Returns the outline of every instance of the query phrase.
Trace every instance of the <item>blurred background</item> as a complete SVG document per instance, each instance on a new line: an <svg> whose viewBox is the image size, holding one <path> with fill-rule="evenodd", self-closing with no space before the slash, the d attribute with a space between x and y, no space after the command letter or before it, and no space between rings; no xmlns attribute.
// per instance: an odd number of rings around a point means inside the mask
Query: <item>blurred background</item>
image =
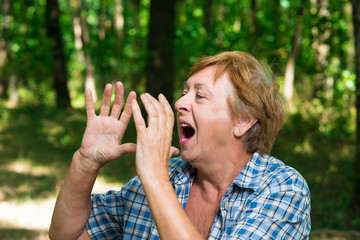
<svg viewBox="0 0 360 240"><path fill-rule="evenodd" d="M360 102L360 0L338 0L167 0L27 0L20 1L2 0L0 20L0 239L46 239L56 195L68 170L72 155L79 146L86 123L86 115L84 109L84 88L91 88L98 109L101 103L102 92L106 83L123 82L127 93L131 90L141 93L146 91L156 95L162 91L172 104L181 94L183 83L192 64L200 57L228 50L240 50L249 52L259 59L269 64L277 76L281 91L288 104L288 111L286 122L275 144L272 154L298 170L308 182L312 196L312 228L311 239L360 239L360 145L355 142L360 133L360 120L356 120ZM94 192L104 192L110 189L118 189L135 174L134 155L129 155L104 167L94 188ZM134 127L131 123L125 135L125 141L135 142L136 138ZM178 139L175 128L174 145L177 146ZM359 100L356 106L356 90Z"/></svg>

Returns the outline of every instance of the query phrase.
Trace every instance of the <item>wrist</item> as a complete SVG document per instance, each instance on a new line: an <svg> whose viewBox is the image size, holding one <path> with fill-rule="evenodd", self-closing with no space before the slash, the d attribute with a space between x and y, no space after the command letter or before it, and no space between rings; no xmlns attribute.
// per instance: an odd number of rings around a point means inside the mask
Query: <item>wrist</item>
<svg viewBox="0 0 360 240"><path fill-rule="evenodd" d="M73 156L72 163L75 164L79 171L80 171L86 174L95 174L97 175L101 167L98 163L96 163L90 159L86 158L85 156L81 154L80 150L77 150L74 154Z"/></svg>
<svg viewBox="0 0 360 240"><path fill-rule="evenodd" d="M137 174L139 178L143 185L148 183L154 186L155 185L159 184L160 185L166 182L169 182L169 178L168 169L164 170L160 170L152 171L151 170L142 172L137 171L139 172Z"/></svg>

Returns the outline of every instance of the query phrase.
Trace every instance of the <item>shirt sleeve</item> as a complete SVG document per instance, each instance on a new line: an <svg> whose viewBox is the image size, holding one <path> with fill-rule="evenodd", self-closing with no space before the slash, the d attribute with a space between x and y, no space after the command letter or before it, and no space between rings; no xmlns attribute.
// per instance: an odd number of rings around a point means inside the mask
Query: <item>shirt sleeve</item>
<svg viewBox="0 0 360 240"><path fill-rule="evenodd" d="M123 234L121 220L118 216L122 216L122 212L123 210L121 192L114 191L110 191L104 194L95 194L91 195L92 207L91 213L88 222L86 226L89 236L93 239L121 239Z"/></svg>
<svg viewBox="0 0 360 240"><path fill-rule="evenodd" d="M265 188L261 188L255 198L248 203L239 215L237 222L231 230L228 236L224 236L224 239L230 240L235 239L307 239L311 228L310 211L310 193L307 185L304 179L295 173L290 175L287 173L276 178L269 184Z"/></svg>

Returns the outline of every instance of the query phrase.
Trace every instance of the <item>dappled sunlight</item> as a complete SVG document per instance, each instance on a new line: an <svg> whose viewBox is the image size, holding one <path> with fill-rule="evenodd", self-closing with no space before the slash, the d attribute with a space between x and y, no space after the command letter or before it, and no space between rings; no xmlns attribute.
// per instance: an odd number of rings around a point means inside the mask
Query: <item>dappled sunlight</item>
<svg viewBox="0 0 360 240"><path fill-rule="evenodd" d="M6 170L21 174L29 174L35 176L47 175L54 174L58 173L58 170L53 167L41 165L34 165L33 161L29 159L19 159L13 162L2 166L3 169Z"/></svg>
<svg viewBox="0 0 360 240"><path fill-rule="evenodd" d="M24 203L6 202L0 202L0 213L1 211L0 220L0 228L24 228L34 230L46 230L49 228L53 209L55 204L55 198L45 200L37 201L28 201Z"/></svg>
<svg viewBox="0 0 360 240"><path fill-rule="evenodd" d="M95 193L104 193L110 190L116 190L116 191L121 189L121 188L124 184L121 182L106 182L106 181L103 177L99 176L96 181L93 188L92 192Z"/></svg>
<svg viewBox="0 0 360 240"><path fill-rule="evenodd" d="M0 109L0 215L0 239L26 239L33 240L48 239L47 234L57 194L60 190L63 181L69 168L73 153L79 145L86 123L86 115L82 112L61 112L54 108L30 107L19 109ZM104 193L109 190L119 190L123 184L131 178L134 172L133 159L122 159L103 169L93 189L93 193Z"/></svg>
<svg viewBox="0 0 360 240"><path fill-rule="evenodd" d="M71 144L72 139L63 123L59 123L55 121L51 121L47 119L43 119L42 122L42 132L44 136L46 136L46 141L56 147L67 146L65 145Z"/></svg>
<svg viewBox="0 0 360 240"><path fill-rule="evenodd" d="M57 168L48 166L35 164L31 159L23 158L19 158L14 161L3 165L1 170L0 181L1 179L0 188L0 201L24 201L28 199L41 199L55 196L57 189L59 189L61 179L60 178L61 174Z"/></svg>
<svg viewBox="0 0 360 240"><path fill-rule="evenodd" d="M2 239L2 233L3 229L16 231L16 229L24 229L34 231L39 231L34 233L35 237L30 239L48 239L42 237L47 236L47 231L50 225L53 210L55 205L56 197L55 196L48 198L39 200L29 199L25 201L18 202L14 196L13 201L0 201L0 239ZM104 193L109 190L118 190L122 187L123 183L119 182L107 182L100 176L95 183L93 190L93 193ZM11 166L13 168L20 172L29 171L26 168L26 164L22 165L17 163ZM3 193L4 188L0 188L0 197ZM25 186L19 186L20 188Z"/></svg>
<svg viewBox="0 0 360 240"><path fill-rule="evenodd" d="M294 151L294 152L299 154L300 153L304 153L311 154L313 153L313 149L308 139L306 139L301 143L299 143L295 146Z"/></svg>

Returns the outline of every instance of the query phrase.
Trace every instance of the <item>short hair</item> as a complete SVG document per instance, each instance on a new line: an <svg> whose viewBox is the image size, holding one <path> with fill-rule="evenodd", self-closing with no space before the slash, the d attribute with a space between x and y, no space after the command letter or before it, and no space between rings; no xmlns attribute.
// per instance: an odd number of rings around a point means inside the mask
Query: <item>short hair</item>
<svg viewBox="0 0 360 240"><path fill-rule="evenodd" d="M229 52L223 52L213 56L199 58L190 71L189 77L208 67L212 66L216 66L214 81L220 78L223 74L227 74L234 88L234 93L229 95L227 100L231 113L236 117L254 117L258 121L245 133L245 145L247 153L252 153L258 151L264 154L270 154L274 141L283 125L285 116L284 102L279 93L279 85L275 82L276 78L268 65L259 61L250 54L239 51L233 51Z"/></svg>

